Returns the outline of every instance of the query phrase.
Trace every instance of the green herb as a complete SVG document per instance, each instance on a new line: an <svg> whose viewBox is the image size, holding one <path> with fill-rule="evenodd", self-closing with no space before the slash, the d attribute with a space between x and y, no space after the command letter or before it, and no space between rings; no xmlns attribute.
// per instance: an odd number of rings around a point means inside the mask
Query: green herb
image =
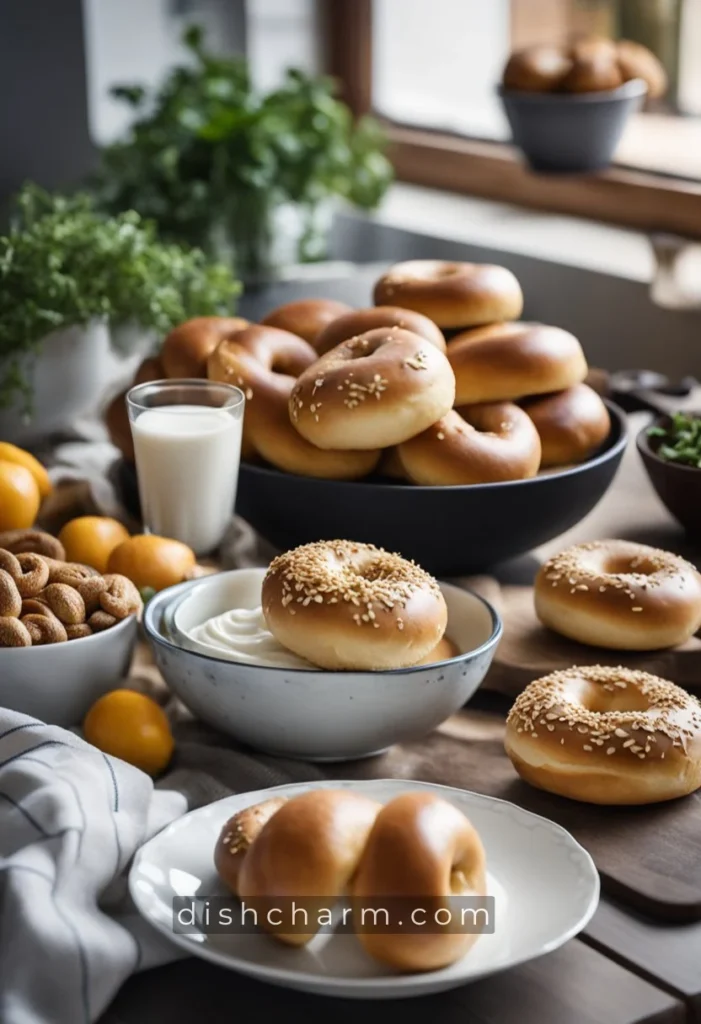
<svg viewBox="0 0 701 1024"><path fill-rule="evenodd" d="M648 429L648 436L662 439L660 443L655 450L658 455L665 460L701 469L701 417L689 416L683 413L676 413L671 418L671 422L668 427L656 426Z"/></svg>
<svg viewBox="0 0 701 1024"><path fill-rule="evenodd" d="M201 30L193 26L183 37L192 57L191 64L174 68L161 87L152 94L140 86L117 86L111 93L134 109L135 120L125 138L103 150L100 170L93 184L100 201L112 213L131 208L156 221L162 234L214 250L223 235L232 245L240 267L253 263L270 241L272 212L280 203L296 203L306 215L307 229L300 241L300 258L321 255L314 247L314 214L329 197L341 197L362 208L377 206L392 179L392 168L384 154L385 140L376 121L366 118L355 124L349 108L335 97L335 84L330 78L309 76L298 70L289 70L281 87L265 95L253 87L245 60L211 56L203 46Z"/></svg>
<svg viewBox="0 0 701 1024"><path fill-rule="evenodd" d="M128 324L161 334L191 316L230 313L240 288L227 266L211 263L201 251L157 241L155 226L131 210L111 218L95 209L93 198L83 194L68 198L50 194L31 184L24 187L15 199L9 234L0 237L0 408L24 399L25 410L31 407L31 390L27 379L32 359L40 349L44 338L55 330L103 318L114 328Z"/></svg>

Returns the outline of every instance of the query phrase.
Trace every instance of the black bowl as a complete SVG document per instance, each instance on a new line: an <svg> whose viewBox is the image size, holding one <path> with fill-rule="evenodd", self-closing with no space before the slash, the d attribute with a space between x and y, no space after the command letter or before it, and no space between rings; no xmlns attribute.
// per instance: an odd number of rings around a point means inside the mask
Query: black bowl
<svg viewBox="0 0 701 1024"><path fill-rule="evenodd" d="M651 426L669 427L671 420L670 416L662 415L639 432L637 439L637 446L649 478L658 496L673 517L683 526L690 538L696 539L701 536L701 469L668 461L660 457L656 450L660 443L660 437L651 437L647 434Z"/></svg>
<svg viewBox="0 0 701 1024"><path fill-rule="evenodd" d="M483 571L506 559L528 552L573 527L597 504L611 484L628 441L625 416L617 406L607 402L612 422L611 434L598 454L583 464L560 471L548 472L529 480L468 486L428 487L376 480L354 482L322 480L288 474L274 469L246 464L241 465L236 511L276 548L284 551L313 540L341 538L377 544L412 559L437 576L450 577Z"/></svg>
<svg viewBox="0 0 701 1024"><path fill-rule="evenodd" d="M641 79L633 79L615 89L575 94L526 92L506 89L499 87L498 91L510 126L514 143L521 149L531 168L541 172L589 172L609 166L630 114L642 106L648 88Z"/></svg>

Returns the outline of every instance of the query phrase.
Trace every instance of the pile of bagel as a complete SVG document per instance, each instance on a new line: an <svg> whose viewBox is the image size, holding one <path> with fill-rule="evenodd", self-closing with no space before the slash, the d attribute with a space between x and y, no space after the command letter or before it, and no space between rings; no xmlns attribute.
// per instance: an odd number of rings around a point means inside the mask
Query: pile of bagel
<svg viewBox="0 0 701 1024"><path fill-rule="evenodd" d="M666 91L668 83L664 65L646 46L630 40L615 41L601 37L583 37L564 44L536 44L514 52L509 59L503 73L503 86L510 90L530 92L584 93L612 90L634 79L641 79L646 83L648 99L659 99Z"/></svg>
<svg viewBox="0 0 701 1024"><path fill-rule="evenodd" d="M589 369L578 339L559 327L520 321L524 297L515 275L501 266L415 259L395 265L374 284L374 306L359 310L329 299L295 301L275 309L256 325L240 318L197 318L180 325L166 337L159 356L143 362L134 383L165 378L205 378L238 386L246 395L242 457L249 462L261 461L289 473L326 479L392 478L424 486L468 485L531 478L542 469L583 462L604 442L610 431L609 413L599 395L584 383ZM132 462L134 457L123 392L111 402L105 418L113 441Z"/></svg>
<svg viewBox="0 0 701 1024"><path fill-rule="evenodd" d="M351 789L312 788L294 797L275 796L237 812L223 826L214 851L214 864L222 883L256 916L256 925L286 946L306 946L328 921L328 912L340 900L348 903L342 925L350 924L366 954L382 964L403 972L435 971L464 957L478 937L478 929L465 929L460 906L481 906L487 891L485 850L477 830L453 803L427 791L406 791L383 804Z"/></svg>

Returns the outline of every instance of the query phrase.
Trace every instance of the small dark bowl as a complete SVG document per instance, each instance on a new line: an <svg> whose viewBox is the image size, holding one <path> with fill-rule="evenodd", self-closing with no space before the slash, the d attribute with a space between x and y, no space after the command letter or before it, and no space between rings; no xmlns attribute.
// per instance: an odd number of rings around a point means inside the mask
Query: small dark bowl
<svg viewBox="0 0 701 1024"><path fill-rule="evenodd" d="M693 538L701 537L701 469L670 462L660 457L656 452L661 439L647 436L651 426L659 426L666 427L670 425L670 417L663 415L642 429L637 436L637 446L649 478L659 498L671 514Z"/></svg>
<svg viewBox="0 0 701 1024"><path fill-rule="evenodd" d="M532 169L541 172L579 173L600 170L610 165L629 116L643 104L647 91L647 85L640 79L634 79L615 89L576 94L527 92L497 88L510 126L514 143L520 148Z"/></svg>
<svg viewBox="0 0 701 1024"><path fill-rule="evenodd" d="M413 559L436 576L449 577L483 571L507 559L527 552L573 527L598 503L610 485L620 463L627 440L626 416L615 405L608 403L612 424L611 434L598 454L583 464L527 480L468 486L432 487L409 485L380 479L355 482L323 480L289 474L270 468L241 464L236 511L276 548L285 551L310 541L341 538L376 544Z"/></svg>

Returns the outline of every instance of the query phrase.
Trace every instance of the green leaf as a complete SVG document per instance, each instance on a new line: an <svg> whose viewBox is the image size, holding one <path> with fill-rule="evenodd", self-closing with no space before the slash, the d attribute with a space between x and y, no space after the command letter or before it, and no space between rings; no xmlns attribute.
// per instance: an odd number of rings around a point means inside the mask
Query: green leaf
<svg viewBox="0 0 701 1024"><path fill-rule="evenodd" d="M228 267L211 262L200 249L159 241L154 223L129 210L111 217L96 208L93 198L85 194L68 197L51 194L29 183L14 198L9 234L0 237L0 407L17 405L18 400L25 409L32 398L27 373L46 336L55 329L86 323L96 317L106 318L113 327L130 324L162 334L192 316L231 313L241 287ZM178 157L175 149L169 162Z"/></svg>

